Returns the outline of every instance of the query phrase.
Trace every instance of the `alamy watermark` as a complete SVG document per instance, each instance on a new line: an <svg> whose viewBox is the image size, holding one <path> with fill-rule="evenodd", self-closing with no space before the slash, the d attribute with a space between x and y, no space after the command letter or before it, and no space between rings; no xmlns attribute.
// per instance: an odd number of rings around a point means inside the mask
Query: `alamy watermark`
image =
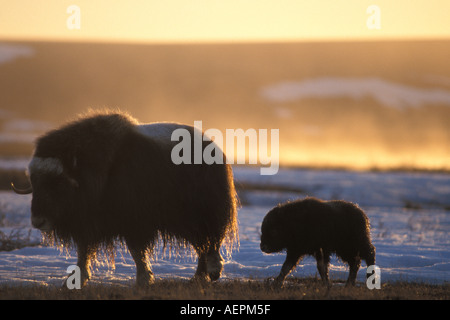
<svg viewBox="0 0 450 320"><path fill-rule="evenodd" d="M66 280L66 284L67 288L71 290L74 289L81 289L81 272L80 268L76 265L71 265L67 268L66 273L70 274Z"/></svg>
<svg viewBox="0 0 450 320"><path fill-rule="evenodd" d="M260 129L258 130L250 128L245 131L242 129L226 129L225 135L218 129L211 128L204 131L202 129L202 121L194 121L194 126L196 129L192 137L188 129L182 128L175 129L172 133L171 138L172 141L180 141L173 148L171 152L171 158L173 163L177 165L182 164L199 164L203 163L210 164L223 164L224 161L223 150L225 150L227 164L234 164L236 159L236 164L261 164L260 175L273 175L277 173L279 168L279 129L270 129L270 142L269 144L268 129ZM203 149L202 145L204 141L214 141ZM194 154L192 159L192 149Z"/></svg>
<svg viewBox="0 0 450 320"><path fill-rule="evenodd" d="M69 30L77 30L81 29L81 10L79 6L75 5L71 5L67 7L66 12L66 13L71 15L66 19L66 25Z"/></svg>
<svg viewBox="0 0 450 320"><path fill-rule="evenodd" d="M367 288L371 290L376 289L381 289L381 270L378 266L374 265L369 265L371 266L368 266L366 271L367 275L366 284Z"/></svg>
<svg viewBox="0 0 450 320"><path fill-rule="evenodd" d="M371 5L366 9L366 13L371 15L367 18L366 23L366 25L368 29L373 30L380 30L381 28L381 10L379 6L375 5Z"/></svg>
<svg viewBox="0 0 450 320"><path fill-rule="evenodd" d="M67 7L66 12L69 16L66 21L66 25L69 30L77 30L81 29L81 10L78 5L72 4ZM367 7L366 12L369 16L366 21L366 25L368 29L373 30L381 30L381 8L377 5L374 4Z"/></svg>

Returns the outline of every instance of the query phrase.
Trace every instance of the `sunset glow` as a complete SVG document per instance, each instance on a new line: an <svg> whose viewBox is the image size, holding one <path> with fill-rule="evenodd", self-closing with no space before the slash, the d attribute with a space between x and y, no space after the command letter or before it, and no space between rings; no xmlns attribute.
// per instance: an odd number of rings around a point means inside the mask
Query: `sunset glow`
<svg viewBox="0 0 450 320"><path fill-rule="evenodd" d="M44 130L87 108L122 108L144 122L169 121L188 123L204 121L204 129L217 128L224 134L229 130L279 130L279 165L297 165L323 167L349 167L357 169L384 168L421 168L449 170L450 68L448 63L450 32L450 0L345 0L340 1L324 0L311 1L291 0L132 0L126 1L88 0L0 1L0 63L2 67L1 92L3 108L21 112L24 118L36 118L37 123L49 121ZM18 144L30 144L36 132L29 132L12 123L0 113L0 128L4 129L3 154L16 154ZM228 156L250 164L249 155L256 154L258 148L246 146L240 154L225 149Z"/></svg>
<svg viewBox="0 0 450 320"><path fill-rule="evenodd" d="M43 2L20 0L2 2L0 13L0 38L7 39L86 41L176 42L283 41L316 40L380 39L401 38L450 38L450 20L447 15L450 10L450 2L445 0L420 0L416 1L402 0L393 1L385 0L372 1L360 0L333 1L263 0L213 0L194 0L190 1L176 0L154 1L132 0L128 1L86 0L69 1L49 0ZM75 12L67 9L74 4L79 8L79 28L69 28L68 24ZM371 28L370 24L378 21L378 27ZM374 5L378 12L370 10Z"/></svg>

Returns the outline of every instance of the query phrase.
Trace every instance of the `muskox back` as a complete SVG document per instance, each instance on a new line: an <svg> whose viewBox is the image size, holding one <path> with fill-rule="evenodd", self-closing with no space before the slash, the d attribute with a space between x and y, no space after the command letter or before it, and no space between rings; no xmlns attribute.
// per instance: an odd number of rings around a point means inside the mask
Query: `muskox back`
<svg viewBox="0 0 450 320"><path fill-rule="evenodd" d="M286 249L287 253L286 261L278 278L278 282L282 282L285 277L304 255L314 255L317 261L319 273L324 281L328 282L328 267L330 254L334 253L350 266L349 284L354 284L361 260L365 260L368 265L373 265L375 261L375 248L370 241L370 225L369 220L363 211L356 205L345 201L323 201L313 198L308 198L277 206L268 213L264 219L261 228L262 233L261 240L261 250L267 253L277 252Z"/></svg>
<svg viewBox="0 0 450 320"><path fill-rule="evenodd" d="M98 248L107 248L113 255L114 245L118 240L126 244L136 263L138 285L146 285L152 281L153 276L146 256L161 238L164 244L182 248L193 247L199 258L199 264L195 277L217 279L222 271L223 259L218 251L223 243L228 250L237 242L237 201L231 168L225 161L221 164L174 164L171 158L171 150L174 144L171 140L171 132L177 128L188 130L193 135L195 129L189 126L173 123L142 125L132 118L124 114L107 112L83 117L39 138L29 169L32 194L32 224L47 236L65 245L75 243L78 253L78 263L85 283L90 276L90 261L94 259ZM214 141L203 141L203 148Z"/></svg>
<svg viewBox="0 0 450 320"><path fill-rule="evenodd" d="M147 238L142 240L151 241L159 234L166 243L175 243L182 244L188 242L198 251L207 250L211 244L220 245L224 239L226 245L232 246L236 239L237 233L237 220L236 198L231 167L226 164L185 164L175 165L172 161L170 155L170 144L155 144L145 135L135 135L125 144L110 171L111 180L105 193L110 199L105 202L112 206L108 211L115 214L119 220L123 212L131 209L137 213L141 219L139 224L123 222L121 236L130 238L139 237ZM115 196L124 194L131 198L124 201L112 201ZM189 126L189 131L193 132L193 128ZM147 146L147 150L143 151L143 146ZM140 196L144 190L145 196Z"/></svg>

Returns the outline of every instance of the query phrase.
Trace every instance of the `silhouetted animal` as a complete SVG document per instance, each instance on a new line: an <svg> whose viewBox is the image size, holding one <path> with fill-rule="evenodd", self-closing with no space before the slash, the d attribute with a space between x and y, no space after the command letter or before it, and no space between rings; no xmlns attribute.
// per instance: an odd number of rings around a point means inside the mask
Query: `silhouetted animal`
<svg viewBox="0 0 450 320"><path fill-rule="evenodd" d="M96 253L100 249L114 258L114 246L118 242L126 244L136 264L136 283L144 287L153 281L153 276L147 256L160 238L165 245L177 248L192 246L198 256L198 267L194 277L215 280L220 277L223 267L223 261L219 249L223 243L229 251L237 242L237 202L231 166L224 164L174 164L171 159L171 149L177 143L170 140L174 129L184 128L193 135L195 129L190 126L173 123L157 123L142 125L124 113L105 112L98 114L91 114L50 132L38 139L33 157L28 168L31 186L23 191L13 187L17 193L32 193L32 225L41 230L47 238L67 246L76 245L83 286L90 277L91 260L96 259ZM203 148L214 141L203 142Z"/></svg>
<svg viewBox="0 0 450 320"><path fill-rule="evenodd" d="M318 271L323 281L329 285L328 268L330 255L334 253L350 266L350 271L347 283L354 286L361 259L365 260L368 266L375 264L375 247L371 244L369 220L363 211L357 206L351 203L343 201L323 201L313 198L304 199L279 205L271 210L264 218L261 228L261 250L266 253L273 253L286 249L287 253L286 259L276 280L276 284L281 285L288 274L296 265L301 258L306 255L312 255L316 258Z"/></svg>

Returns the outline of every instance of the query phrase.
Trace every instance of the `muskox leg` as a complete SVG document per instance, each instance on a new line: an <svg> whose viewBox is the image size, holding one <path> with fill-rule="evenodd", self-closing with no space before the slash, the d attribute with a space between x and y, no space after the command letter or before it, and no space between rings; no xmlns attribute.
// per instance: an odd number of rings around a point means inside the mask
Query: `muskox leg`
<svg viewBox="0 0 450 320"><path fill-rule="evenodd" d="M211 281L214 281L220 278L223 268L223 259L218 249L213 249L208 252L206 259L207 257L207 272L209 277Z"/></svg>
<svg viewBox="0 0 450 320"><path fill-rule="evenodd" d="M218 249L213 248L206 251L200 249L196 250L198 257L198 265L197 270L194 276L194 279L199 280L209 280L214 281L218 279L221 275L223 268L223 259Z"/></svg>
<svg viewBox="0 0 450 320"><path fill-rule="evenodd" d="M92 248L86 245L77 244L77 265L80 270L80 283L81 287L84 287L89 279L91 278L91 274L90 270L91 266L91 261L95 259L96 255L96 248ZM66 280L63 286L66 287L68 278Z"/></svg>
<svg viewBox="0 0 450 320"><path fill-rule="evenodd" d="M147 258L146 249L144 248L130 246L128 243L128 248L135 262L136 266L136 285L139 287L145 288L154 282L154 277Z"/></svg>
<svg viewBox="0 0 450 320"><path fill-rule="evenodd" d="M357 256L352 259L350 259L349 264L350 270L348 279L346 283L346 287L347 286L351 285L354 286L356 282L357 271L358 272L361 262L361 260L359 256Z"/></svg>
<svg viewBox="0 0 450 320"><path fill-rule="evenodd" d="M275 278L274 285L278 287L281 287L286 277L290 272L297 264L300 259L301 255L296 253L294 253L288 250L287 253L285 262L284 262L279 275Z"/></svg>
<svg viewBox="0 0 450 320"><path fill-rule="evenodd" d="M319 272L321 278L324 283L328 286L330 286L330 284L328 274L329 258L329 254L328 252L324 252L321 247L321 249L315 253L315 256L317 264L317 268Z"/></svg>
<svg viewBox="0 0 450 320"><path fill-rule="evenodd" d="M207 258L207 254L202 250L196 250L198 257L198 266L196 272L194 276L194 280L199 280L203 281L206 280L206 281L210 280L208 274Z"/></svg>

